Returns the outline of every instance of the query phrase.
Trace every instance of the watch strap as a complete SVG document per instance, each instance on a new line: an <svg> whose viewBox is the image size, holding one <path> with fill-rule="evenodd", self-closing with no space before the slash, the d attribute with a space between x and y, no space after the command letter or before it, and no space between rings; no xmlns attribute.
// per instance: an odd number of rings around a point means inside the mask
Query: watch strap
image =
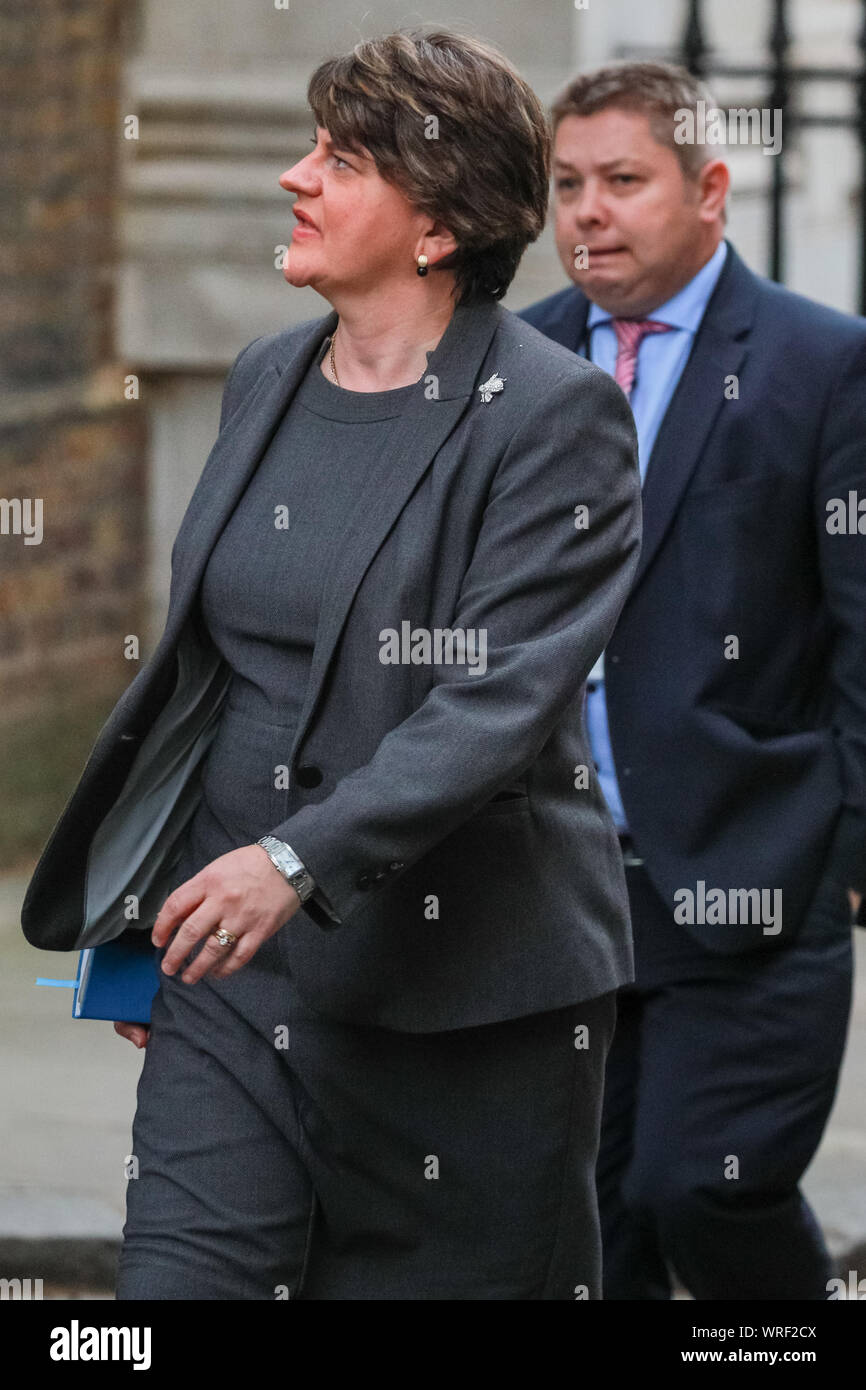
<svg viewBox="0 0 866 1390"><path fill-rule="evenodd" d="M271 835L265 835L255 842L265 850L274 865L295 890L302 902L306 901L316 889L315 880L295 853L288 844Z"/></svg>

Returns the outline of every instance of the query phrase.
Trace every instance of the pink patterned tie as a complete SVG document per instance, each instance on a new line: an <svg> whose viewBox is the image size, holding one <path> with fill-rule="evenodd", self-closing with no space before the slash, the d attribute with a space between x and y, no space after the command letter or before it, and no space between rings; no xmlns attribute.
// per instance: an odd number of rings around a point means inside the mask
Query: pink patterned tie
<svg viewBox="0 0 866 1390"><path fill-rule="evenodd" d="M611 322L617 338L618 349L614 373L614 379L628 397L631 393L635 380L638 352L641 341L647 334L670 331L670 325L649 319L612 318Z"/></svg>

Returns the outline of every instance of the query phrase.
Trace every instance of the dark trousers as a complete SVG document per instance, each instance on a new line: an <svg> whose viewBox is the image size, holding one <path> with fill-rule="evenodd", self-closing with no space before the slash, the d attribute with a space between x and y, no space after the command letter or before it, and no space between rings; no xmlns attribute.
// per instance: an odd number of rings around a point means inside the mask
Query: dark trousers
<svg viewBox="0 0 866 1390"><path fill-rule="evenodd" d="M601 1116L604 1064L615 1024L615 994L525 1018L436 1034L410 1034L334 1021L313 1011L298 997L283 957L282 930L231 979L186 985L177 977L164 977L154 1006L132 1135L139 1176L129 1181L117 1299L600 1299L601 1245L594 1176Z"/></svg>
<svg viewBox="0 0 866 1390"><path fill-rule="evenodd" d="M834 1100L847 1032L852 978L850 911L843 885L827 875L797 941L781 951L723 958L703 950L674 919L641 866L627 867L636 954L636 984L619 991L617 1028L609 1056L597 1179L602 1224L605 1299L670 1299L670 1267L695 1299L747 1300L827 1299L827 1281L834 1273L820 1230L797 1185L818 1146Z"/></svg>

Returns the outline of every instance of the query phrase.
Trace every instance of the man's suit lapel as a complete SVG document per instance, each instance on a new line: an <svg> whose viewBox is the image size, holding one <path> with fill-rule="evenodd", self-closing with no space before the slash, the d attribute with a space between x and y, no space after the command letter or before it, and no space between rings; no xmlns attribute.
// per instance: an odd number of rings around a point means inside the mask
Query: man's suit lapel
<svg viewBox="0 0 866 1390"><path fill-rule="evenodd" d="M584 340L589 309L589 302L583 294L575 290L565 290L554 302L550 316L545 318L543 331L547 337L576 353L587 356L586 346Z"/></svg>
<svg viewBox="0 0 866 1390"><path fill-rule="evenodd" d="M695 338L695 342L661 424L647 466L643 487L643 537L641 555L633 586L638 586L662 543L690 479L702 455L719 413L724 408L726 379L739 374L748 349L747 337L753 318L756 280L729 243L726 261Z"/></svg>
<svg viewBox="0 0 866 1390"><path fill-rule="evenodd" d="M631 592L639 585L665 537L687 485L701 457L714 424L725 402L725 378L739 373L748 349L747 337L753 319L757 280L729 243L727 257L683 371L660 426L645 473L643 485L643 536L641 554ZM573 291L544 330L547 335L589 357L583 341L590 303L580 291Z"/></svg>
<svg viewBox="0 0 866 1390"><path fill-rule="evenodd" d="M477 375L504 310L494 301L457 307L439 344L428 356L428 369L418 387L418 396L405 415L393 421L389 443L372 470L347 522L344 547L328 573L322 594L319 623L305 701L296 727L294 749L304 736L332 656L355 593L367 569L422 476L472 398ZM178 564L173 572L168 618L161 643L171 644L189 614L211 552L305 374L325 340L337 326L336 312L311 325L290 356L271 365L229 418L209 456L179 530L176 545Z"/></svg>

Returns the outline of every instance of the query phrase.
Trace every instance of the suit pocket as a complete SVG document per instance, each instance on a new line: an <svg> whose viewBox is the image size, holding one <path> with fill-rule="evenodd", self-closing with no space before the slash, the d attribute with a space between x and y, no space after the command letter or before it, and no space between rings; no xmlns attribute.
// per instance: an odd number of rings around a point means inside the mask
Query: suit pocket
<svg viewBox="0 0 866 1390"><path fill-rule="evenodd" d="M472 818L473 820L490 816L498 816L512 814L529 808L529 798L526 792L520 789L507 789L499 792L487 803L478 810Z"/></svg>
<svg viewBox="0 0 866 1390"><path fill-rule="evenodd" d="M684 495L683 508L689 507L693 503L699 506L703 503L714 508L752 506L756 500L773 496L790 484L792 475L782 473L776 474L761 473L757 475L749 475L731 479L705 487L690 488Z"/></svg>
<svg viewBox="0 0 866 1390"><path fill-rule="evenodd" d="M766 740L791 736L804 733L819 732L812 721L789 719L781 719L769 713L733 704L714 702L712 709L735 723L757 740Z"/></svg>

